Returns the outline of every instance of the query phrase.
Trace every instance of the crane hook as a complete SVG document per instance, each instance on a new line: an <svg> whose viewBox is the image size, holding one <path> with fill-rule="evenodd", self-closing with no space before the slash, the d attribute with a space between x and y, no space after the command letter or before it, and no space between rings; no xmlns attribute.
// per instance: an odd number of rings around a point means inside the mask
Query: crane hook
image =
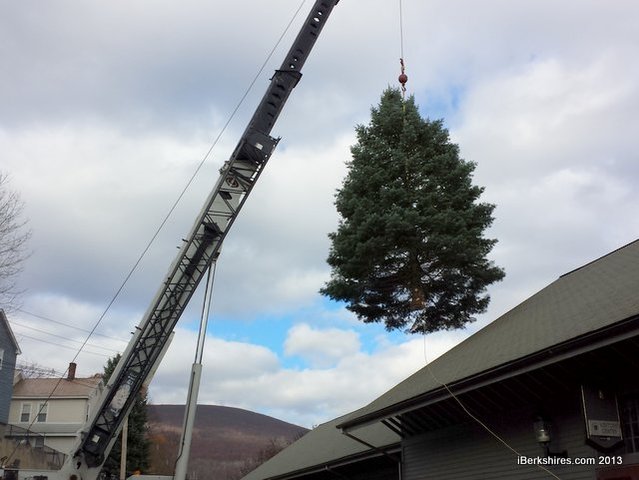
<svg viewBox="0 0 639 480"><path fill-rule="evenodd" d="M398 78L399 83L401 84L402 96L404 97L406 90L406 86L405 86L408 80L408 77L405 73L405 67L403 58L400 58L401 73L400 74Z"/></svg>

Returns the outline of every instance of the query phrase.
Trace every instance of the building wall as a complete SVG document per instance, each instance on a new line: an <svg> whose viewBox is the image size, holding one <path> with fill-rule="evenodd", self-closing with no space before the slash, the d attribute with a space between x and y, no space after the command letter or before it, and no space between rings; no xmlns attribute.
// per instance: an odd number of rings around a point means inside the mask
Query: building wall
<svg viewBox="0 0 639 480"><path fill-rule="evenodd" d="M38 410L38 405L46 399L40 398L14 398L11 403L11 407L9 416L10 424L44 435L44 445L65 453L71 448L75 440L76 433L84 424L86 420L88 398L58 399L50 399L47 411L46 422L33 422ZM22 404L31 404L31 413L29 422L21 422Z"/></svg>
<svg viewBox="0 0 639 480"><path fill-rule="evenodd" d="M14 344L4 322L0 319L0 411L0 430L3 425L8 423L11 398L13 387L13 376L16 359L16 349Z"/></svg>
<svg viewBox="0 0 639 480"><path fill-rule="evenodd" d="M84 423L86 419L88 398L59 399L53 398L48 402L46 423ZM20 418L22 409L22 404L27 403L31 404L31 416L30 421L32 421L38 410L38 405L47 399L42 398L12 398L9 417L11 423L19 426L24 427L23 423Z"/></svg>
<svg viewBox="0 0 639 480"><path fill-rule="evenodd" d="M76 439L76 435L69 437L63 437L59 436L53 437L49 436L45 436L44 444L48 447L65 454L70 454L71 450L74 446Z"/></svg>
<svg viewBox="0 0 639 480"><path fill-rule="evenodd" d="M553 478L537 466L518 464L518 455L506 447L475 422L468 423L410 438L403 442L403 480L502 478L518 480ZM585 444L585 428L578 399L573 397L567 402L549 407L546 411L553 422L551 450L556 452L566 450L570 458L596 458L601 454ZM543 456L543 450L536 441L533 428L534 412L530 409L523 409L516 412L503 412L482 420L520 454L529 457ZM547 466L549 470L563 480L595 480L597 467L590 465L571 465L567 466Z"/></svg>

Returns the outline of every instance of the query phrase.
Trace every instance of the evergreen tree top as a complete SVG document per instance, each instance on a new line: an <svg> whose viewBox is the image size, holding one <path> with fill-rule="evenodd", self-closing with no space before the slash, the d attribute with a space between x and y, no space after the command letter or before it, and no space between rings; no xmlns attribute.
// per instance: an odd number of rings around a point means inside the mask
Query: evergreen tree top
<svg viewBox="0 0 639 480"><path fill-rule="evenodd" d="M370 124L356 126L357 142L352 148L348 174L336 196L335 204L341 218L336 232L328 234L332 242L328 262L332 269L331 279L320 292L342 302L364 322L384 322L388 329L403 328L413 333L458 328L475 319L474 315L486 310L489 300L485 287L504 277L504 272L486 258L496 241L483 236L483 231L492 224L494 205L478 201L484 189L472 184L472 174L476 164L460 159L458 146L451 142L442 121L423 119L412 96L405 101L398 89L389 88L383 92L379 105L372 108Z"/></svg>

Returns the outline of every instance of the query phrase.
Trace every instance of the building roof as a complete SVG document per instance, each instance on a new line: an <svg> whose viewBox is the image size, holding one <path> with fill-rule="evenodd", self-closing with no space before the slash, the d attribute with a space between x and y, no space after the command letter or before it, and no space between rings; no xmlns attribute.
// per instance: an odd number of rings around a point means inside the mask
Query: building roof
<svg viewBox="0 0 639 480"><path fill-rule="evenodd" d="M309 473L351 462L364 456L381 455L381 452L375 452L368 446L344 435L340 430L336 428L337 424L350 418L353 414L349 414L318 426L309 432L300 439L245 476L242 480L275 479L283 479L303 473ZM398 444L400 440L399 436L380 424L373 424L353 432L356 437L375 447L387 447Z"/></svg>
<svg viewBox="0 0 639 480"><path fill-rule="evenodd" d="M563 346L579 343L581 352L596 348L604 338L612 338L612 333L637 336L639 328L639 239L607 255L564 275L443 355L360 410L317 427L298 441L246 476L243 480L285 479L320 470L323 466L355 458L373 450L340 434L338 429L342 428L375 446L390 445L400 440L379 421L394 414L409 401L442 389L442 382L449 384L480 376L526 359L532 359L539 365L542 351L544 362L557 361L561 355L577 355L577 350L569 350ZM626 330L620 328L629 325Z"/></svg>
<svg viewBox="0 0 639 480"><path fill-rule="evenodd" d="M639 239L579 268L564 275L455 347L381 396L339 425L347 428L390 416L409 401L441 388L443 383L449 384L490 371L516 361L521 360L576 339L602 335L604 330L616 324L639 317Z"/></svg>
<svg viewBox="0 0 639 480"><path fill-rule="evenodd" d="M86 378L76 378L73 380L54 378L23 378L14 385L13 398L27 398L34 397L39 398L46 397L58 398L62 397L69 398L88 398L96 389L102 380L102 376L97 375Z"/></svg>
<svg viewBox="0 0 639 480"><path fill-rule="evenodd" d="M4 327L7 331L10 339L15 346L16 350L16 355L22 354L21 353L18 343L12 330L9 323L4 310L0 309L0 325L4 324Z"/></svg>

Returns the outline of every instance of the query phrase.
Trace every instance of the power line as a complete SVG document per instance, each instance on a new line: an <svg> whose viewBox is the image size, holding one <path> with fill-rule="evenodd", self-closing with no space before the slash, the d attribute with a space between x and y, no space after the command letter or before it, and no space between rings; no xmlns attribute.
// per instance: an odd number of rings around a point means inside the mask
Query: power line
<svg viewBox="0 0 639 480"><path fill-rule="evenodd" d="M223 135L260 76L301 10L306 0L303 0L286 26L284 30L260 67L224 125L206 153L201 160L190 178L151 237L139 256L110 300L94 326L90 331L85 343L91 337L121 293L135 271L164 227L191 185Z"/></svg>
<svg viewBox="0 0 639 480"><path fill-rule="evenodd" d="M22 313L50 322L54 323L81 331L85 333L90 333L90 331L79 327L52 319L52 318L30 312L20 308L15 309ZM128 341L120 338L96 332L92 334L98 336L125 343L128 343Z"/></svg>
<svg viewBox="0 0 639 480"><path fill-rule="evenodd" d="M289 22L256 74L211 146L204 156L191 177L177 198L130 270L110 300L95 324L91 330L87 331L88 335L78 350L60 345L59 347L77 351L73 360L74 362L86 346L91 336L94 335L96 330L122 291L156 239L181 200L224 133L268 63L305 3L305 0L303 0L295 13ZM61 377L46 401L52 397L55 390L64 377ZM9 460L14 456L17 449L17 445L9 456ZM46 343L54 343L34 338L32 339ZM94 352L87 352L95 355L108 356ZM33 338L26 335L21 335L26 338ZM33 420L30 426L34 425Z"/></svg>
<svg viewBox="0 0 639 480"><path fill-rule="evenodd" d="M40 368L36 366L32 366L24 364L20 364L16 363L14 367L18 370L22 370L33 371L43 376L36 377L23 377L31 380L48 379L57 379L64 373L53 369ZM84 386L93 388L97 387L98 383L88 383L81 381L86 379L86 377L75 377L72 381L77 384Z"/></svg>
<svg viewBox="0 0 639 480"><path fill-rule="evenodd" d="M5 366L10 369L31 372L33 372L40 376L31 377L27 374L22 378L29 380L50 379L48 380L58 379L61 377L66 377L66 372L59 371L52 368L48 368L34 364L30 365L25 363L11 362L3 362L3 367ZM78 384L89 387L94 387L97 385L93 383L88 383L81 381L90 378L94 378L96 374L95 374L89 377L76 377L73 381ZM102 376L101 374L97 374L98 375Z"/></svg>
<svg viewBox="0 0 639 480"><path fill-rule="evenodd" d="M109 358L112 356L102 353L94 352L86 350L80 349L80 351L76 348L63 345L45 340L34 337L21 333L18 335L21 337L30 339L56 346L57 347L66 349L71 350L77 353L73 360L76 360L81 352L104 357ZM63 374L66 375L66 372Z"/></svg>
<svg viewBox="0 0 639 480"><path fill-rule="evenodd" d="M12 325L16 325L25 328L57 338L76 343L82 343L78 341L70 339L70 338L52 333L45 330L38 329L38 328L26 325L11 320L10 322ZM119 350L101 346L99 345L91 344L87 343L86 345L90 347L95 348L111 351L117 353L121 352Z"/></svg>

